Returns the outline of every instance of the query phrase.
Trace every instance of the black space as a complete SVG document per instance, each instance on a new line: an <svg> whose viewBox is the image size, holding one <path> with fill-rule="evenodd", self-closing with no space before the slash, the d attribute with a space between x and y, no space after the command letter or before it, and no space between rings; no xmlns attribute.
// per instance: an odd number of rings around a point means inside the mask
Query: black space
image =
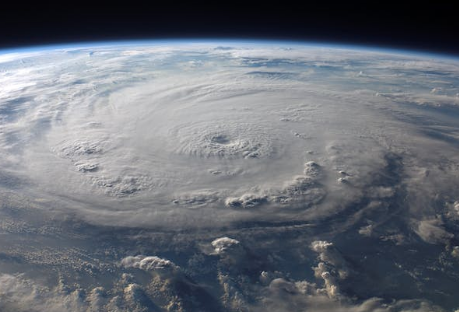
<svg viewBox="0 0 459 312"><path fill-rule="evenodd" d="M122 3L112 2L40 2L30 5L24 3L10 4L0 10L0 49L47 44L110 40L187 38L280 39L364 45L380 47L419 50L425 52L437 52L459 56L459 17L453 1L443 3L438 1L434 2L390 3L383 1L354 2L344 1L333 3L329 1L297 2L276 1L260 3L248 2L244 4L230 1L215 1L207 5L191 3L185 5L171 1L160 4L153 2L138 2L129 0Z"/></svg>

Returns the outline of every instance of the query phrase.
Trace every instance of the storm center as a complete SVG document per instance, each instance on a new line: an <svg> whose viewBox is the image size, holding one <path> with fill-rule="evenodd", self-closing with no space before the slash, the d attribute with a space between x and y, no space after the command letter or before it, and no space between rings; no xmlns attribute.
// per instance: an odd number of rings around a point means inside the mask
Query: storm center
<svg viewBox="0 0 459 312"><path fill-rule="evenodd" d="M226 135L222 134L218 135L216 135L211 137L210 139L211 143L221 144L222 145L226 145L231 143L231 139Z"/></svg>

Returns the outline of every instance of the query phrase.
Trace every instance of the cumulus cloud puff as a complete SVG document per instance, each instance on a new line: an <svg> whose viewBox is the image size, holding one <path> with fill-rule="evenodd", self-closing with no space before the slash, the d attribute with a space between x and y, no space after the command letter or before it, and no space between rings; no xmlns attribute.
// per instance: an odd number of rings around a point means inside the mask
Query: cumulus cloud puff
<svg viewBox="0 0 459 312"><path fill-rule="evenodd" d="M166 259L163 259L156 256L145 256L140 255L136 256L129 256L122 259L121 263L124 267L129 268L137 268L146 271L159 271L177 269L178 267L172 262Z"/></svg>
<svg viewBox="0 0 459 312"><path fill-rule="evenodd" d="M435 244L444 244L448 243L450 239L454 238L454 234L450 233L443 228L441 220L437 219L432 219L430 220L423 220L418 222L415 231L419 236L423 240L428 243Z"/></svg>
<svg viewBox="0 0 459 312"><path fill-rule="evenodd" d="M224 254L229 252L232 250L238 249L240 246L240 242L234 239L227 237L222 237L214 240L211 244L214 248L216 254Z"/></svg>
<svg viewBox="0 0 459 312"><path fill-rule="evenodd" d="M298 282L294 283L283 280L275 280L270 288L269 296L262 299L262 306L255 308L255 311L300 311L304 310L323 311L364 312L371 312L375 311L382 312L389 312L393 311L402 312L414 312L443 311L440 307L433 305L428 302L420 300L402 300L389 303L385 303L381 298L371 298L359 303L355 303L350 300L334 300L323 294L313 285L306 282Z"/></svg>
<svg viewBox="0 0 459 312"><path fill-rule="evenodd" d="M50 289L39 285L30 280L25 279L20 276L15 276L7 274L0 274L0 307L1 311L9 312L18 311L35 311L39 312L43 311L58 312L75 311L79 312L88 311L110 311L104 306L103 293L103 288L94 288L89 295L85 298L82 291L76 290L68 292L58 287L54 289Z"/></svg>

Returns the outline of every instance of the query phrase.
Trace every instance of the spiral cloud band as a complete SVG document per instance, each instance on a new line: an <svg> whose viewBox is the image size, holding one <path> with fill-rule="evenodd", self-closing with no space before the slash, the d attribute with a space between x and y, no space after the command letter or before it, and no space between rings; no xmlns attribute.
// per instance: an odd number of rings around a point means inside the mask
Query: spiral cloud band
<svg viewBox="0 0 459 312"><path fill-rule="evenodd" d="M0 311L303 311L453 311L459 307L457 296L459 234L459 63L455 60L402 53L261 42L183 42L179 41L57 48L0 55Z"/></svg>

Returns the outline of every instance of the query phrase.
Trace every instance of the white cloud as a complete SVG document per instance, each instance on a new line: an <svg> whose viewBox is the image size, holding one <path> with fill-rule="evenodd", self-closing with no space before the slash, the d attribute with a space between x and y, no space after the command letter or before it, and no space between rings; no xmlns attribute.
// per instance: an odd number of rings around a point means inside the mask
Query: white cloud
<svg viewBox="0 0 459 312"><path fill-rule="evenodd" d="M441 220L437 219L433 219L429 220L424 220L417 222L417 226L414 231L418 234L421 239L428 243L435 244L446 244L455 236L451 233L450 233L443 228Z"/></svg>
<svg viewBox="0 0 459 312"><path fill-rule="evenodd" d="M121 263L124 267L129 268L137 268L146 271L154 271L173 270L178 268L174 263L166 259L160 258L156 256L145 256L140 255L136 256L129 256L122 259Z"/></svg>
<svg viewBox="0 0 459 312"><path fill-rule="evenodd" d="M271 282L265 293L260 299L260 303L251 308L255 311L283 312L292 311L308 311L310 310L319 312L324 311L361 312L390 312L394 311L401 312L416 312L445 311L439 307L434 305L427 301L419 300L395 300L388 303L380 298L371 298L357 302L350 298L342 297L330 296L330 292L325 289L319 288L314 284L304 281L291 281L281 278L277 278ZM325 278L330 278L325 272Z"/></svg>
<svg viewBox="0 0 459 312"><path fill-rule="evenodd" d="M214 248L216 254L225 254L234 250L236 250L240 248L241 247L240 242L234 239L227 237L222 237L214 240L211 244Z"/></svg>
<svg viewBox="0 0 459 312"><path fill-rule="evenodd" d="M374 226L370 224L370 225L365 226L360 228L358 231L358 233L364 236L370 237L372 233L373 227Z"/></svg>
<svg viewBox="0 0 459 312"><path fill-rule="evenodd" d="M459 100L456 96L452 96L441 94L437 92L433 92L429 93L414 93L416 94L408 93L399 93L379 94L395 102L402 103L411 103L417 105L423 106L438 107L459 106Z"/></svg>
<svg viewBox="0 0 459 312"><path fill-rule="evenodd" d="M321 166L315 162L314 161L310 161L304 164L304 173L306 176L313 177L318 177L321 172Z"/></svg>
<svg viewBox="0 0 459 312"><path fill-rule="evenodd" d="M459 258L459 246L453 246L452 250L451 255L456 258Z"/></svg>
<svg viewBox="0 0 459 312"><path fill-rule="evenodd" d="M455 201L454 204L454 209L459 216L459 201Z"/></svg>
<svg viewBox="0 0 459 312"><path fill-rule="evenodd" d="M15 52L0 54L0 63L3 63L17 61L23 60L29 58L38 56L43 55L43 52L39 51L41 52Z"/></svg>
<svg viewBox="0 0 459 312"><path fill-rule="evenodd" d="M458 64L380 53L294 47L236 46L229 49L214 49L209 45L138 47L62 51L44 55L23 55L24 65L17 56L0 56L0 202L4 214L14 208L17 215L54 222L83 219L94 226L103 225L142 228L142 235L174 235L171 246L158 245L158 254L168 254L173 250L195 251L192 246L203 244L213 251L198 254L207 275L191 281L172 261L154 256L128 256L115 268L148 278L148 282L127 279L112 289L93 286L68 292L45 287L19 276L2 275L0 310L20 311L32 307L39 311L139 311L153 307L151 297L174 310L187 302L182 289L200 289L199 282L217 287L229 310L295 311L300 307L314 311L421 311L433 309L426 301L379 299L358 300L345 297L353 278L365 281L365 272L361 272L328 240L344 232L356 234L356 244L376 238L421 248L413 238L413 230L424 242L447 245L448 254L458 257L447 222L457 220L458 156L459 129L453 113L459 106L456 87ZM9 245L4 254L40 264L56 263L51 260L55 249L23 253L17 250L17 240L10 232L32 232L25 220L2 219L1 226ZM318 255L313 268L317 281L294 280L298 262L312 261L307 246L286 254L282 246L305 246L304 241L314 240L309 248ZM256 246L230 238L236 232L257 241ZM291 230L298 234L298 241L282 241ZM291 268L290 275L277 272L277 265ZM262 298L263 307L251 307L254 298ZM111 246L118 255L126 250L124 246ZM94 256L94 268L99 256L85 250L85 256ZM36 231L50 232L48 223ZM448 212L438 209L444 202ZM47 239L35 238L46 246ZM424 259L416 259L422 269ZM418 280L424 286L431 282Z"/></svg>
<svg viewBox="0 0 459 312"><path fill-rule="evenodd" d="M173 201L173 203L182 206L194 208L208 206L220 200L218 192L207 190L200 190L194 192L182 194L178 195Z"/></svg>
<svg viewBox="0 0 459 312"><path fill-rule="evenodd" d="M100 297L101 288L94 289L89 296L85 299L84 295L81 290L75 290L70 292L66 292L59 288L51 289L38 285L31 281L20 276L16 276L5 274L0 274L0 310L6 312L11 312L15 311L19 312L26 311L41 312L45 311L52 312L67 312L65 311L85 312L91 309L94 311L108 311L104 309L103 302Z"/></svg>
<svg viewBox="0 0 459 312"><path fill-rule="evenodd" d="M234 208L253 208L257 206L261 205L267 202L267 196L263 195L247 194L243 194L242 196L238 197L228 197L225 201L226 206Z"/></svg>
<svg viewBox="0 0 459 312"><path fill-rule="evenodd" d="M188 46L110 47L53 52L54 64L49 64L49 55L35 56L36 65L11 70L0 75L2 99L16 99L19 95L28 97L18 121L2 123L2 164L9 167L15 158L14 173L35 182L34 192L48 195L52 204L42 207L70 211L94 223L136 226L154 226L181 223L179 227L225 224L239 220L263 219L268 216L285 218L285 207L302 203L304 208L319 204L324 204L319 214L333 214L366 184L371 182L370 177L384 168L384 148L374 142L402 142L407 148L406 140L397 135L415 126L391 121L391 127L386 127L378 120L388 117L374 108L384 107L386 98L396 101L396 93L377 90L383 97L375 98L371 89L358 93L345 91L354 83L319 78L323 73L313 79L303 80L300 72L289 66L290 79L272 79L268 82L259 75L245 75L264 62L274 62L272 73L285 73L284 64L302 63L317 67L312 73L327 65L335 68L336 74L364 65L369 75L385 63L385 72L440 67L444 65L432 61L407 63L407 57L390 55L375 53L305 47L234 46L229 50L215 50L206 43ZM328 188L335 191L346 186L332 183L330 171L336 168L349 173L345 177L355 189L347 189L344 195L329 196ZM182 55L187 56L185 63L196 53L200 55L199 70L189 68L185 73L180 62L175 66L164 66L162 61ZM226 201L231 205L246 207L262 206L269 210L269 214L241 211L229 213L218 209ZM320 209L311 209L300 216L306 219L313 219ZM428 93L435 102L445 95ZM85 70L72 64L84 60ZM60 196L70 198L64 203L58 203ZM315 161L307 161L313 151ZM86 198L89 204L83 204L79 198ZM200 208L192 212L183 207ZM301 141L295 136L291 133L301 134ZM359 77L348 78L360 83ZM119 197L121 201L113 201L111 197Z"/></svg>
<svg viewBox="0 0 459 312"><path fill-rule="evenodd" d="M333 243L325 241L315 241L311 243L311 249L317 253L318 253L318 257L323 263L319 263L318 270L316 274L323 278L326 282L332 279L328 273L326 279L323 274L327 271L325 269L326 265L331 266L337 272L339 279L343 279L347 278L350 273L350 270L346 261L338 250L334 247Z"/></svg>
<svg viewBox="0 0 459 312"><path fill-rule="evenodd" d="M312 250L318 253L323 253L333 246L333 243L332 243L325 241L315 241L311 243L311 246Z"/></svg>
<svg viewBox="0 0 459 312"><path fill-rule="evenodd" d="M181 53L178 46L129 47L74 50L70 53L55 51L53 57L58 61L50 68L46 56L36 58L37 69L25 73L15 71L12 79L5 76L6 88L10 85L23 85L21 93L34 99L25 105L20 122L3 124L4 133L14 135L23 153L3 152L4 157L19 159L14 171L36 182L38 193L49 194L51 201L62 195L70 199L64 204L56 204L52 209L69 210L92 222L130 226L164 224L164 220L183 226L197 226L223 223L254 218L254 214L218 212L211 211L226 201L249 208L269 201L272 206L302 201L308 205L318 203L325 195L325 188L310 188L307 179L318 179L323 168L314 162L305 162L304 176L295 178L283 188L282 184L300 171L305 159L302 151L306 148L318 151L324 147L319 138L324 134L312 123L291 124L280 121L287 113L293 121L314 119L318 122L333 117L326 114L334 111L327 93L317 94L324 86L304 84L295 74L287 81L278 79L268 84L262 77L246 74L248 68L204 66L217 62L231 64L261 53L267 56L279 53L292 61L302 59L316 62L327 58L336 63L362 55L354 52L306 49L239 48L213 51L206 45L187 46L183 54L190 52L209 53L200 62L199 72L189 69L185 74L180 66L163 68L160 61ZM126 217L126 207L137 212L143 218ZM290 133L306 133L308 140L299 141ZM4 137L4 152L12 148L11 139ZM85 71L71 64L84 59ZM198 194L200 190L219 195L208 197ZM14 99L16 91L10 90L3 96ZM282 214L282 207L277 212L271 206L269 215ZM197 212L184 211L183 206L201 209ZM91 205L83 205L79 198L87 198ZM221 53L227 54L230 59L222 60ZM40 137L30 137L30 133L41 133ZM123 198L120 202L112 201L111 197ZM209 170L224 174L208 174ZM132 75L119 74L130 70ZM143 65L141 70L137 70L140 61ZM154 207L154 212L144 213ZM293 93L295 100L288 100Z"/></svg>

